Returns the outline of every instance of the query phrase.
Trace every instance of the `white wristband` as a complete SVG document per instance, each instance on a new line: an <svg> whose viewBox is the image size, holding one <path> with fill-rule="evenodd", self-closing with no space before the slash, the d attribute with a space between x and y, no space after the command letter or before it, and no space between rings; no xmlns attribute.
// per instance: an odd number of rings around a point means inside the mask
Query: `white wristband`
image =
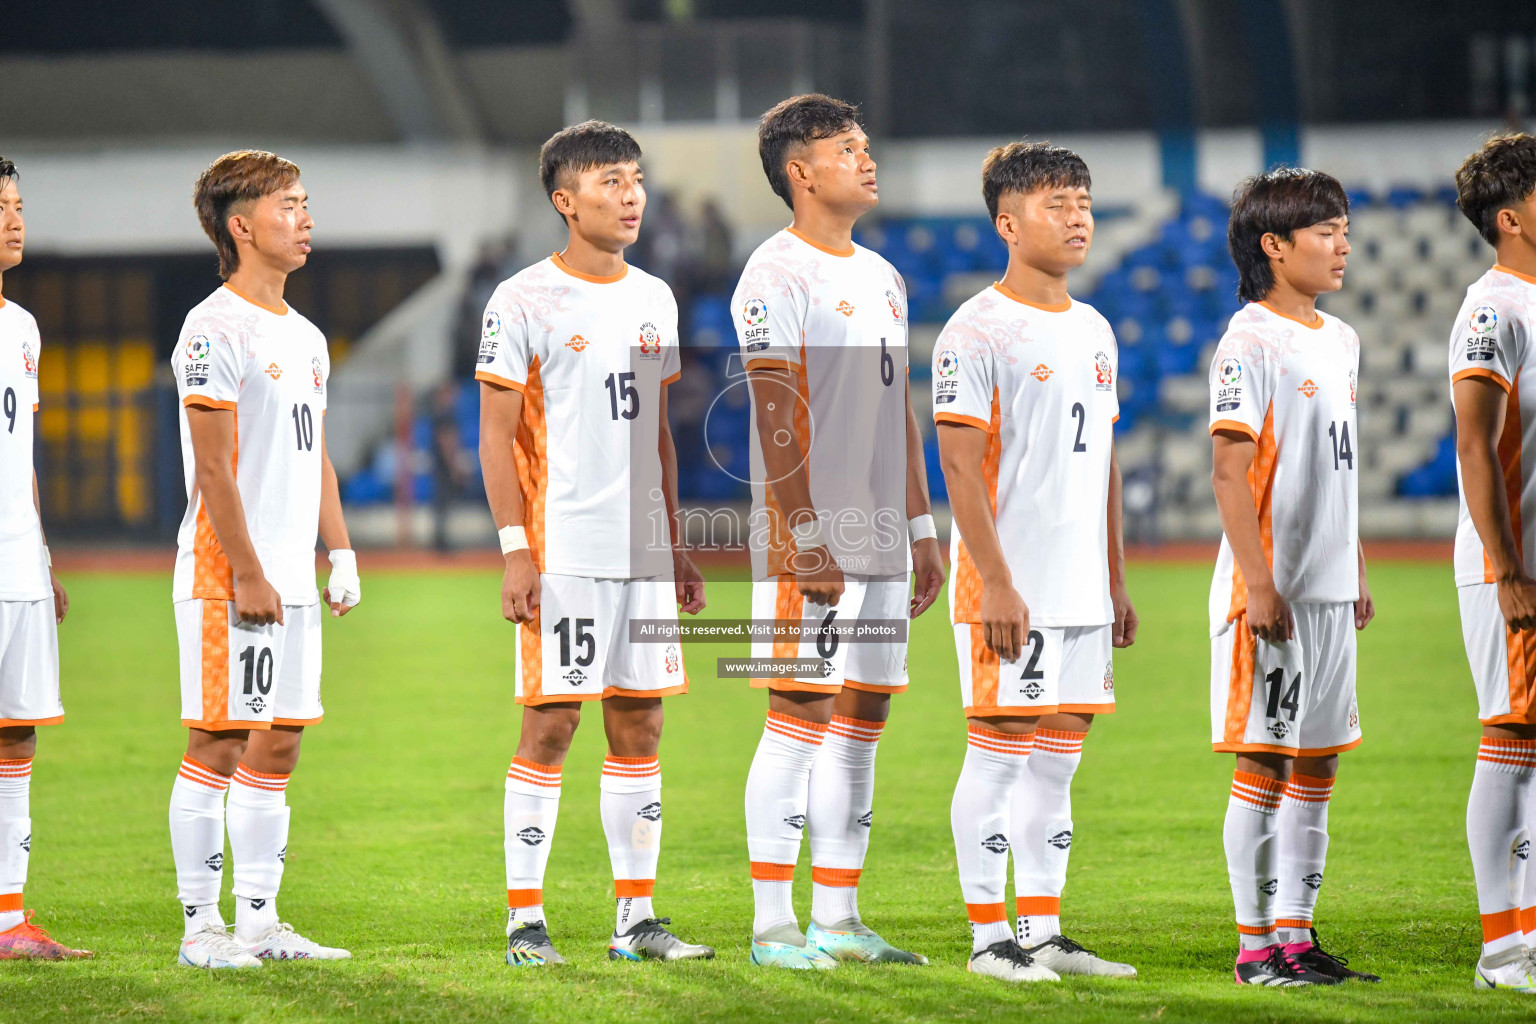
<svg viewBox="0 0 1536 1024"><path fill-rule="evenodd" d="M528 550L529 546L524 525L503 527L498 532L498 536L501 550L504 555L520 550Z"/></svg>
<svg viewBox="0 0 1536 1024"><path fill-rule="evenodd" d="M51 553L48 546L44 544L43 549L47 565L51 570L52 566Z"/></svg>
<svg viewBox="0 0 1536 1024"><path fill-rule="evenodd" d="M909 518L910 543L914 543L925 539L936 538L937 534L934 518L931 513Z"/></svg>
<svg viewBox="0 0 1536 1024"><path fill-rule="evenodd" d="M794 538L797 550L806 551L826 546L822 531L821 524L818 518L813 517L790 528Z"/></svg>

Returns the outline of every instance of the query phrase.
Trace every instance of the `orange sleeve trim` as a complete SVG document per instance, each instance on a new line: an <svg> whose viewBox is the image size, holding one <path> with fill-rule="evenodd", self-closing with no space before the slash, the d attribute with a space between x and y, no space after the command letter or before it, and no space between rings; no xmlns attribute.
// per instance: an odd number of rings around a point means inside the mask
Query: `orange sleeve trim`
<svg viewBox="0 0 1536 1024"><path fill-rule="evenodd" d="M482 370L476 372L475 379L520 392L525 392L525 384Z"/></svg>
<svg viewBox="0 0 1536 1024"><path fill-rule="evenodd" d="M1256 443L1259 439L1259 433L1249 425L1240 421L1225 419L1212 422L1209 429L1212 435L1221 431L1230 431L1246 435Z"/></svg>
<svg viewBox="0 0 1536 1024"><path fill-rule="evenodd" d="M784 370L798 374L800 368L798 364L787 358L772 358L760 357L747 362L745 368L749 371L757 369L769 369Z"/></svg>
<svg viewBox="0 0 1536 1024"><path fill-rule="evenodd" d="M1469 368L1456 372L1452 378L1453 384L1463 379L1475 377L1486 377L1491 379L1507 393L1511 391L1513 385L1500 374L1492 370L1481 368Z"/></svg>
<svg viewBox="0 0 1536 1024"><path fill-rule="evenodd" d="M662 386L666 386L679 380L682 375L680 370L670 376L665 378L661 382Z"/></svg>
<svg viewBox="0 0 1536 1024"><path fill-rule="evenodd" d="M990 430L990 422L977 417L948 412L939 412L934 415L935 422L959 424L974 427L985 431Z"/></svg>
<svg viewBox="0 0 1536 1024"><path fill-rule="evenodd" d="M39 403L34 403L32 407L32 411L35 412L39 411Z"/></svg>
<svg viewBox="0 0 1536 1024"><path fill-rule="evenodd" d="M217 400L198 395L189 395L183 401L184 407L202 407L210 409L228 411L238 411L237 402Z"/></svg>

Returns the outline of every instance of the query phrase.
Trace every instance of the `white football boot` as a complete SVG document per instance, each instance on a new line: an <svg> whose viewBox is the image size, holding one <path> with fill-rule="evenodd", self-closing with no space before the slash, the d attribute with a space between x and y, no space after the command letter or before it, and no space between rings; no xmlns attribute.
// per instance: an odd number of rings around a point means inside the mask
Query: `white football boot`
<svg viewBox="0 0 1536 1024"><path fill-rule="evenodd" d="M1060 980L1060 975L1050 968L1038 963L1018 945L1012 937L995 943L973 954L967 965L967 971L1015 983Z"/></svg>
<svg viewBox="0 0 1536 1024"><path fill-rule="evenodd" d="M1025 952L1032 957L1035 963L1049 968L1059 975L1080 975L1129 979L1137 978L1137 971L1133 966L1103 959L1093 951L1062 935L1057 935L1036 946L1025 948Z"/></svg>
<svg viewBox="0 0 1536 1024"><path fill-rule="evenodd" d="M262 961L236 940L229 927L209 922L203 929L183 939L178 958L179 965L197 968L212 969L262 967Z"/></svg>
<svg viewBox="0 0 1536 1024"><path fill-rule="evenodd" d="M1536 994L1536 954L1519 946L1505 952L1480 958L1474 972L1474 988L1482 990L1502 989L1529 994Z"/></svg>
<svg viewBox="0 0 1536 1024"><path fill-rule="evenodd" d="M345 949L326 947L300 935L288 924L279 922L252 940L243 944L252 955L261 959L285 960L302 959L329 960L351 959L351 953Z"/></svg>

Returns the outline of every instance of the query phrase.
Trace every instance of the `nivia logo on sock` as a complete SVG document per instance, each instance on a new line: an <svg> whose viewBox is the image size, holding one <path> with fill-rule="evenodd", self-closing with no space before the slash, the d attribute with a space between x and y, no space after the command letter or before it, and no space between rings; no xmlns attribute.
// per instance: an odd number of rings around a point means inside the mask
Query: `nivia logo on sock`
<svg viewBox="0 0 1536 1024"><path fill-rule="evenodd" d="M996 854L1005 854L1009 847L1007 837L1000 833L996 833L981 841L982 848Z"/></svg>
<svg viewBox="0 0 1536 1024"><path fill-rule="evenodd" d="M1048 840L1048 844L1060 850L1066 850L1070 848L1073 834L1071 830L1062 830L1055 834Z"/></svg>
<svg viewBox="0 0 1536 1024"><path fill-rule="evenodd" d="M784 823L798 830L803 830L806 823L806 816L803 814L797 814L783 819Z"/></svg>
<svg viewBox="0 0 1536 1024"><path fill-rule="evenodd" d="M30 833L20 840L20 846L23 851L30 853L31 836Z"/></svg>
<svg viewBox="0 0 1536 1024"><path fill-rule="evenodd" d="M1270 879L1261 883L1259 887L1260 891L1266 895L1272 896L1277 892L1278 884L1277 879Z"/></svg>
<svg viewBox="0 0 1536 1024"><path fill-rule="evenodd" d="M540 829L534 826L528 826L516 833L517 837L528 846L536 846L542 843L545 838L545 833Z"/></svg>
<svg viewBox="0 0 1536 1024"><path fill-rule="evenodd" d="M1316 890L1320 889L1323 879L1323 875L1319 872L1313 872L1303 877L1302 882L1311 889Z"/></svg>
<svg viewBox="0 0 1536 1024"><path fill-rule="evenodd" d="M873 811L868 811L858 817L857 823L864 828L872 828Z"/></svg>
<svg viewBox="0 0 1536 1024"><path fill-rule="evenodd" d="M223 863L223 855L222 851L213 854L204 861L205 865L212 871L221 871Z"/></svg>
<svg viewBox="0 0 1536 1024"><path fill-rule="evenodd" d="M646 820L654 822L660 821L662 816L662 810L660 801L654 801L645 805L637 812L638 816Z"/></svg>
<svg viewBox="0 0 1536 1024"><path fill-rule="evenodd" d="M1513 849L1514 856L1521 861L1527 861L1530 851L1530 844L1529 840L1522 840Z"/></svg>
<svg viewBox="0 0 1536 1024"><path fill-rule="evenodd" d="M255 910L260 910L264 908L267 901L264 897L260 899L251 899L248 901L251 908Z"/></svg>
<svg viewBox="0 0 1536 1024"><path fill-rule="evenodd" d="M186 917L190 919L196 915L198 907L190 905L184 905L184 912Z"/></svg>

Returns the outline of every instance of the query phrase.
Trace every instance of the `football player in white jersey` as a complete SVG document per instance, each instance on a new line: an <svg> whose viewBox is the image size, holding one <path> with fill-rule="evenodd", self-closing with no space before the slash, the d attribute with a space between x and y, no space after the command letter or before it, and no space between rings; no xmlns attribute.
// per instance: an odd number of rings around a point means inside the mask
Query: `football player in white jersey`
<svg viewBox="0 0 1536 1024"><path fill-rule="evenodd" d="M1260 985L1333 984L1347 979L1378 981L1321 950L1312 924L1328 843L1327 810L1340 754L1362 740L1355 696L1356 633L1375 616L1358 541L1356 400L1360 340L1348 324L1315 308L1318 297L1341 288L1348 252L1348 199L1339 181L1321 172L1285 167L1245 180L1235 192L1227 240L1247 305L1232 316L1210 367L1210 425L1214 455L1213 486L1224 532L1210 594L1212 749L1237 756L1224 828L1224 842L1241 946L1233 972L1238 983Z"/></svg>
<svg viewBox="0 0 1536 1024"><path fill-rule="evenodd" d="M677 607L695 615L705 604L703 580L676 538L677 465L667 414L667 386L680 377L676 303L666 283L626 263L623 253L638 237L646 201L639 147L628 132L591 120L555 133L540 150L540 182L569 229L567 247L501 283L486 306L477 368L481 398L480 454L489 502L506 560L501 613L517 626L515 693L523 708L520 738L505 781L504 818L508 908L508 965L538 967L564 962L548 937L542 889L558 812L562 770L584 701L601 700L608 751L601 778L601 815L613 872L617 921L608 946L610 960L711 958L713 949L679 940L652 911L662 823L659 751L664 696L688 692L679 643L633 642L630 625L637 620L675 620Z"/></svg>
<svg viewBox="0 0 1536 1024"><path fill-rule="evenodd" d="M40 518L40 500L33 460L34 414L39 405L38 372L41 344L36 322L29 313L0 293L0 510L0 845L0 959L76 959L92 955L57 942L32 922L22 903L32 837L29 792L37 726L61 723L64 713L60 698L57 629L68 609L67 594L52 571ZM14 163L0 156L0 276L22 262L25 228L18 173Z"/></svg>
<svg viewBox="0 0 1536 1024"><path fill-rule="evenodd" d="M285 279L307 262L313 225L297 166L271 153L243 149L223 155L204 171L193 190L198 219L218 252L221 286L189 312L171 360L182 405L181 439L188 508L179 532L173 598L180 655L182 722L189 729L188 745L171 796L170 829L185 930L178 963L201 968L258 967L266 959L339 959L351 954L307 940L278 918L276 902L288 845L289 811L284 797L305 727L321 721L321 599L334 617L344 615L360 600L360 587L324 431L329 357L321 331L284 301ZM236 917L232 934L218 912L226 819L233 864ZM314 563L317 531L333 566L326 591L317 594Z"/></svg>
<svg viewBox="0 0 1536 1024"><path fill-rule="evenodd" d="M1536 366L1536 136L1521 133L1496 137L1466 159L1456 175L1459 207L1496 252L1496 264L1469 287L1450 334L1449 366L1456 425L1460 512L1453 559L1465 645L1478 700L1481 737L1466 819L1483 934L1482 954L1475 969L1474 986L1536 993L1536 871L1529 868L1528 847L1536 829L1536 803L1530 796L1536 772L1536 492L1536 394L1523 370Z"/></svg>
<svg viewBox="0 0 1536 1024"><path fill-rule="evenodd" d="M1077 153L1042 142L1018 142L990 151L982 170L983 195L995 228L1009 248L1005 277L960 306L934 345L934 415L953 516L951 608L969 736L966 756L952 802L951 818L962 887L974 941L968 970L1014 982L1058 979L1062 973L1135 978L1134 967L1105 960L1061 933L1060 904L1074 832L1069 789L1093 718L1115 710L1112 649L1133 644L1139 623L1124 584L1120 483L1111 428L1119 413L1115 388L1119 350L1105 317L1068 294L1068 275L1085 261L1093 236L1090 171ZM1016 933L1007 924L1004 892L1009 848L1015 860Z"/></svg>
<svg viewBox="0 0 1536 1024"><path fill-rule="evenodd" d="M757 248L744 270L732 304L752 392L753 616L756 621L827 627L862 622L894 623L900 639L857 643L829 628L813 639L753 642L753 655L818 659L823 668L812 678L759 678L751 685L770 690L767 722L748 777L745 804L755 907L752 963L799 969L835 968L837 961L927 963L923 957L896 949L862 923L856 897L872 824L875 752L893 694L907 688L906 620L925 611L942 587L943 571L927 494L922 442L907 386L905 286L887 261L851 240L854 223L879 202L875 166L856 106L813 93L785 100L762 116L758 150L771 187L793 212L793 223ZM802 832L810 832L813 892L810 928L801 934L790 896Z"/></svg>

